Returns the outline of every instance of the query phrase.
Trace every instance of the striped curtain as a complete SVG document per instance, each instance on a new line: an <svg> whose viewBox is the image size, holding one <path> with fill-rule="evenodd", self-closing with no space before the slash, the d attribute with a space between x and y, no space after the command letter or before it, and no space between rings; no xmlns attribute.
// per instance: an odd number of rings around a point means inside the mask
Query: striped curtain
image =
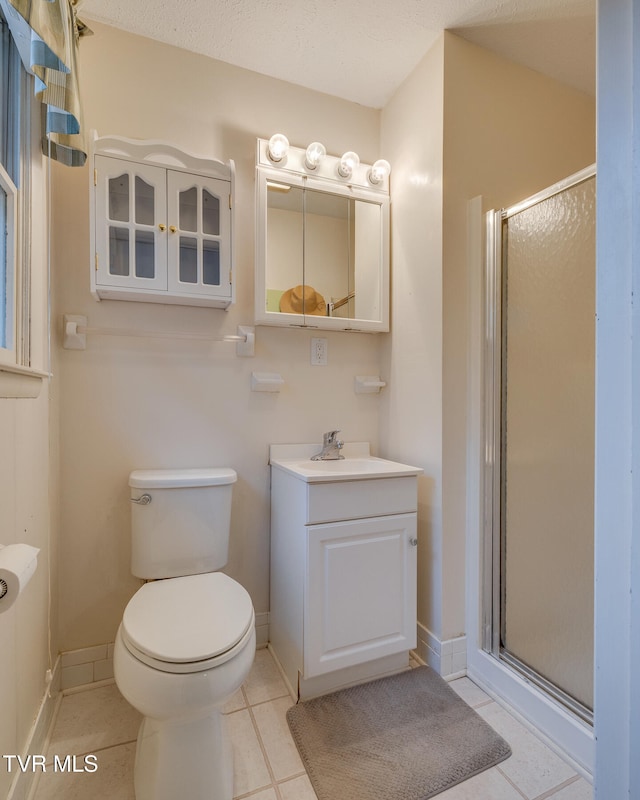
<svg viewBox="0 0 640 800"><path fill-rule="evenodd" d="M76 9L79 0L0 0L0 5L8 24L26 70L34 76L36 94L41 99L43 112L43 152L55 160L70 166L83 166L87 156L77 73L77 51L79 38L92 32L77 18Z"/></svg>

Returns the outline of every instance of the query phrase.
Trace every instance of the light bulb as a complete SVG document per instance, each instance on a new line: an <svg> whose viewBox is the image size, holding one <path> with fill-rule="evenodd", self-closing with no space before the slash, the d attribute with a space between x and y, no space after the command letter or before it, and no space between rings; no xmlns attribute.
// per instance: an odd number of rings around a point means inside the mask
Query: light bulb
<svg viewBox="0 0 640 800"><path fill-rule="evenodd" d="M307 148L305 156L305 165L308 169L313 170L317 168L325 156L326 154L326 148L321 142L312 142Z"/></svg>
<svg viewBox="0 0 640 800"><path fill-rule="evenodd" d="M391 169L389 162L383 159L378 159L373 165L369 172L368 177L370 183L376 185L384 181L389 176Z"/></svg>
<svg viewBox="0 0 640 800"><path fill-rule="evenodd" d="M344 153L340 161L338 168L338 172L341 177L348 178L352 176L354 169L356 169L360 162L359 156L354 151L349 151Z"/></svg>
<svg viewBox="0 0 640 800"><path fill-rule="evenodd" d="M274 134L270 139L268 145L268 155L271 161L276 162L280 162L287 154L289 146L289 140L282 134Z"/></svg>

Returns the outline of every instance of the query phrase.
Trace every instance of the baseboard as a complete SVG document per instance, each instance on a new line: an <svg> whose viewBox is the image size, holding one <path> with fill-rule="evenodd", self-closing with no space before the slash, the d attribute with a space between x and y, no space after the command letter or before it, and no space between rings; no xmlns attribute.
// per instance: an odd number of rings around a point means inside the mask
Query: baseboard
<svg viewBox="0 0 640 800"><path fill-rule="evenodd" d="M113 679L113 657L114 643L107 643L61 653L61 689L65 691L73 689L77 687L100 683ZM259 612L255 614L256 644L258 648L266 647L269 640L269 612Z"/></svg>
<svg viewBox="0 0 640 800"><path fill-rule="evenodd" d="M269 642L269 612L256 612L255 616L256 636L256 646L259 648L263 648L267 646Z"/></svg>
<svg viewBox="0 0 640 800"><path fill-rule="evenodd" d="M29 755L43 755L46 751L47 740L61 695L61 660L59 656L52 671L52 680L42 699L36 718L29 733L23 754L23 761ZM33 771L18 771L10 787L6 800L28 800L32 794L38 773Z"/></svg>
<svg viewBox="0 0 640 800"><path fill-rule="evenodd" d="M466 636L462 635L446 640L441 640L437 637L422 624L417 623L417 641L416 652L419 658L445 679L450 680L466 675L467 662L466 643Z"/></svg>

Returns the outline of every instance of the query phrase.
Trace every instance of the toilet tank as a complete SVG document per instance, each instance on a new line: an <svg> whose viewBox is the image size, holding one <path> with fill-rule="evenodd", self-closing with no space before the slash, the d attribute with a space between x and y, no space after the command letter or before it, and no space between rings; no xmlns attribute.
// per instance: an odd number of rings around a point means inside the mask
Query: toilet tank
<svg viewBox="0 0 640 800"><path fill-rule="evenodd" d="M237 478L235 471L229 468L200 468L202 469L138 470L131 473L129 479L132 520L132 549L131 570L135 576L146 579L176 577L220 570L227 562L230 526L232 487Z"/></svg>

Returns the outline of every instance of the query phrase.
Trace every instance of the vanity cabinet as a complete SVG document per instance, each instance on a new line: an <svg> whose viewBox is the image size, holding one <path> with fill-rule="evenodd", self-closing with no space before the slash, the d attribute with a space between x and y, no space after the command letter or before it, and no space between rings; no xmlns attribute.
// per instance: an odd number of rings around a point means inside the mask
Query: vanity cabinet
<svg viewBox="0 0 640 800"><path fill-rule="evenodd" d="M416 627L415 594L416 548L410 544L416 537L416 513L411 513L337 522L325 525L309 525L306 529L306 578L303 595L304 616L303 629L309 633L303 639L303 675L308 678L408 650L415 646Z"/></svg>
<svg viewBox="0 0 640 800"><path fill-rule="evenodd" d="M271 587L270 644L294 692L304 698L404 668L408 663L408 652L416 645L417 492L417 472L403 476L322 480L310 482L288 470L285 462L271 457Z"/></svg>
<svg viewBox="0 0 640 800"><path fill-rule="evenodd" d="M227 308L234 301L232 232L233 164L189 156L169 145L152 142L138 142L117 137L104 137L94 139L92 151L91 222L92 241L91 289L96 299L115 299Z"/></svg>

